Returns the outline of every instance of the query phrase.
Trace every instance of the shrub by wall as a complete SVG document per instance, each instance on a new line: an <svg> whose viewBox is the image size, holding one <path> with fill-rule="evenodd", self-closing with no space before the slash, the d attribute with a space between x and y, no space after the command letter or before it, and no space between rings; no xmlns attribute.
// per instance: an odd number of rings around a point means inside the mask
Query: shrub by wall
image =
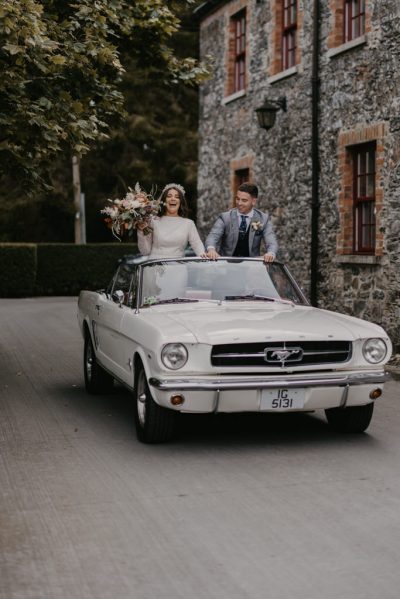
<svg viewBox="0 0 400 599"><path fill-rule="evenodd" d="M111 244L87 244L83 245L67 244L0 244L0 262L1 266L0 297L16 297L38 295L78 295L82 289L97 289L106 287L116 267L118 259L124 255L137 253L137 246L132 243L115 243Z"/></svg>
<svg viewBox="0 0 400 599"><path fill-rule="evenodd" d="M18 244L10 243L8 244L0 244L0 297L24 297L33 295L36 277L37 260L36 259L36 244Z"/></svg>

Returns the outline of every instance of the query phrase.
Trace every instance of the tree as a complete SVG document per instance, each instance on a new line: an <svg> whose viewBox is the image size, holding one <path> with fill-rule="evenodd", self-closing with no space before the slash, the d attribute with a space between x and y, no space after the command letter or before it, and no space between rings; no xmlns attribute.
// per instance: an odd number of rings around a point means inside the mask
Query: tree
<svg viewBox="0 0 400 599"><path fill-rule="evenodd" d="M85 156L82 162L82 182L86 197L88 240L106 241L111 237L101 220L99 211L104 205L107 197L121 197L137 180L148 191L154 186L160 191L167 181L181 183L186 189L191 211L191 217L195 219L196 211L198 99L198 91L196 87L165 81L156 67L145 65L141 68L135 59L125 58L126 72L122 85L127 117L120 126L113 127L110 137ZM198 42L197 26L193 21L192 10L189 6L181 15L182 25L179 31L175 33L171 41L174 53L179 59L196 55Z"/></svg>
<svg viewBox="0 0 400 599"><path fill-rule="evenodd" d="M208 72L192 58L177 59L170 45L171 37L178 31L180 22L177 13L183 2L156 0L49 0L0 0L0 66L2 73L0 81L0 177L21 178L29 189L44 185L47 173L56 157L62 153L84 155L95 141L104 140L109 133L110 126L115 126L124 112L122 84L126 68L120 57L126 55L140 70L151 65L152 70L162 73L165 80L196 82ZM193 0L184 0L186 6Z"/></svg>

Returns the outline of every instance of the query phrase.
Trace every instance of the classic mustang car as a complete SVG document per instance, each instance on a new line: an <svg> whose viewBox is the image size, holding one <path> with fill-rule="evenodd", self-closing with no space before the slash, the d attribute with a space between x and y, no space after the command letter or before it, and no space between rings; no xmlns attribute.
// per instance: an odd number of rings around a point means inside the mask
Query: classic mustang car
<svg viewBox="0 0 400 599"><path fill-rule="evenodd" d="M285 265L276 262L267 265L257 258L223 258L213 261L196 258L149 260L127 256L119 265L107 289L99 291L82 291L79 297L78 319L84 339L84 375L87 392L95 394L109 392L115 379L133 391L137 435L141 441L151 443L167 441L173 436L179 412L201 413L238 412L283 412L324 410L328 421L334 429L345 432L363 432L370 424L375 400L381 396L386 375L384 367L392 352L392 345L385 331L379 326L350 316L312 307Z"/></svg>

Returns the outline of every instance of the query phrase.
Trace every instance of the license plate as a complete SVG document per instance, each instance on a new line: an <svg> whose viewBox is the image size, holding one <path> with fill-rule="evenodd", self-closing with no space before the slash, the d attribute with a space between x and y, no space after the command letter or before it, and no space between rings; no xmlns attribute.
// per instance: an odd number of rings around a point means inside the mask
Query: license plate
<svg viewBox="0 0 400 599"><path fill-rule="evenodd" d="M286 388L279 388L277 389L263 389L262 391L260 408L261 410L280 411L289 411L303 408L305 399L305 389L299 388L288 389Z"/></svg>

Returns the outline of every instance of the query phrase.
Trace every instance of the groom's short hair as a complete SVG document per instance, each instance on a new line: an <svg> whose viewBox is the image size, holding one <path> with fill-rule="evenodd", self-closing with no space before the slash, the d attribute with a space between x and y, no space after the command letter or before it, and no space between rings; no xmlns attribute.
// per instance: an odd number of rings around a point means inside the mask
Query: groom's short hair
<svg viewBox="0 0 400 599"><path fill-rule="evenodd" d="M237 191L241 191L250 194L252 197L257 198L258 196L258 189L257 185L250 183L247 182L243 183L239 186Z"/></svg>

